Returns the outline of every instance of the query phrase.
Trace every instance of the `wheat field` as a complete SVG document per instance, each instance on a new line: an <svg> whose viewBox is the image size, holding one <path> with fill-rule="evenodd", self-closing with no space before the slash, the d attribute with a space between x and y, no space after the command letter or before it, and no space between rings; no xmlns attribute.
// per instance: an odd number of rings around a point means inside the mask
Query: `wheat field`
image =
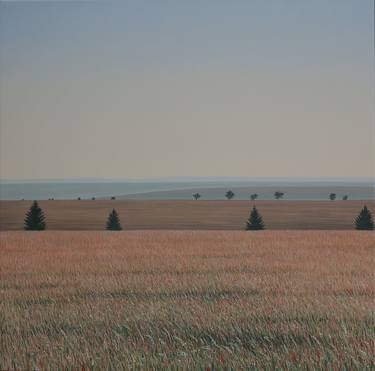
<svg viewBox="0 0 375 371"><path fill-rule="evenodd" d="M0 369L78 369L82 370L125 369L198 369L207 370L230 369L304 369L367 370L374 369L374 300L375 296L374 265L375 240L372 232L340 231L267 231L257 232L223 231L39 232L17 232L0 232L1 279L0 284L0 326L1 334Z"/></svg>
<svg viewBox="0 0 375 371"><path fill-rule="evenodd" d="M365 204L375 214L375 204L374 200L360 201L355 200L341 201L302 201L276 200L268 201L258 200L254 202L237 200L213 201L201 200L197 201L177 200L74 200L56 200L52 201L40 201L39 203L46 215L48 230L103 230L109 213L114 207L119 214L123 227L128 230L243 230L253 205L255 205L263 217L267 229L278 230L292 229L297 230L353 230L355 219ZM31 201L0 201L0 230L22 230L24 225L24 217L31 205Z"/></svg>

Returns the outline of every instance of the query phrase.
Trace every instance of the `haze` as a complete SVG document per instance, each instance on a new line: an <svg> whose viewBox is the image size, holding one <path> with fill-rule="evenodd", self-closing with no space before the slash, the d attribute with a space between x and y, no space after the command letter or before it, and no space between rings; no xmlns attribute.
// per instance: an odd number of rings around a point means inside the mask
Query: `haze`
<svg viewBox="0 0 375 371"><path fill-rule="evenodd" d="M0 175L2 179L78 178L83 177L118 178L140 178L190 176L294 177L374 177L374 63L373 0L255 1L137 1L118 2L0 2Z"/></svg>

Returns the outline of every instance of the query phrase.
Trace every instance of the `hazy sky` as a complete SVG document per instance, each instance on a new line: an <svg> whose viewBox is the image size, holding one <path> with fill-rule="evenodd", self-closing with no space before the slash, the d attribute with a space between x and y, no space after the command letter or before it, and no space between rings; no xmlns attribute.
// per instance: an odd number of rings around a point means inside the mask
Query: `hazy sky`
<svg viewBox="0 0 375 371"><path fill-rule="evenodd" d="M319 177L369 177L374 175L375 162L374 115L374 70L373 0L188 0L136 0L115 2L0 2L0 176L7 179L38 178L116 177L121 178L182 176Z"/></svg>

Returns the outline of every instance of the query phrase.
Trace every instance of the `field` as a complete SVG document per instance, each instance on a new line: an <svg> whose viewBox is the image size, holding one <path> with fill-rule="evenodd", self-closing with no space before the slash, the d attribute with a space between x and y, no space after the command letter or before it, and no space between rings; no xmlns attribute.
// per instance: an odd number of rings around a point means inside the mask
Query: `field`
<svg viewBox="0 0 375 371"><path fill-rule="evenodd" d="M243 230L253 204L252 202L235 200L227 201L192 201L112 200L85 200L75 201L41 201L40 204L45 212L49 229L60 230L103 230L109 212L114 208L118 211L124 228L129 230L156 229L179 230L183 229L220 230ZM281 200L279 201L256 201L255 204L264 218L267 229L287 229L350 230L354 228L353 221L365 203L375 213L375 201L291 201ZM23 228L24 216L32 201L0 201L0 230L19 230Z"/></svg>
<svg viewBox="0 0 375 371"><path fill-rule="evenodd" d="M370 232L344 231L267 231L261 232L209 231L47 232L1 232L0 328L1 332L0 369L149 369L200 369L205 370L228 369L308 369L357 370L374 369L374 301L375 297L374 262L374 234Z"/></svg>

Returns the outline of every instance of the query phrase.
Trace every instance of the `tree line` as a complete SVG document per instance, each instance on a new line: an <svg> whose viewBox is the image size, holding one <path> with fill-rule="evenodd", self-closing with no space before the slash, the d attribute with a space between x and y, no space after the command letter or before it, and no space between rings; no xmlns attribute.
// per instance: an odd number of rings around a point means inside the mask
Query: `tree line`
<svg viewBox="0 0 375 371"><path fill-rule="evenodd" d="M235 193L231 190L229 190L225 192L225 197L229 200L233 199L235 197ZM284 192L276 191L273 196L277 200L283 199L285 194ZM329 200L333 201L337 199L337 194L335 193L330 193L328 196ZM192 196L194 200L198 200L203 196L199 193L194 193ZM250 195L250 199L253 201L259 198L259 195L256 193ZM345 201L349 199L349 195L343 195L341 199Z"/></svg>
<svg viewBox="0 0 375 371"><path fill-rule="evenodd" d="M46 218L43 211L36 200L34 201L25 216L24 223L24 229L27 230L39 231L47 229ZM374 230L374 223L371 211L365 205L354 221L355 228L358 230ZM265 230L265 224L261 215L255 206L253 206L249 217L246 223L246 230ZM117 212L114 208L108 216L105 228L107 230L117 231L122 230L121 222Z"/></svg>
<svg viewBox="0 0 375 371"><path fill-rule="evenodd" d="M285 193L284 192L276 191L273 196L277 200L283 199L285 195ZM232 190L228 190L227 192L226 190L225 197L229 200L235 198L235 194ZM329 200L333 201L337 199L337 194L335 193L331 193L327 196ZM192 195L192 196L194 200L198 200L203 197L202 196L201 194L197 192ZM255 200L259 198L259 194L255 193L250 195L250 199L254 201ZM349 195L343 195L341 199L345 201L349 199ZM110 199L112 200L116 200L116 196L111 196ZM77 197L78 202L79 201L83 199L80 197ZM96 200L96 197L91 197L91 200ZM47 200L54 200L54 198L50 198Z"/></svg>

